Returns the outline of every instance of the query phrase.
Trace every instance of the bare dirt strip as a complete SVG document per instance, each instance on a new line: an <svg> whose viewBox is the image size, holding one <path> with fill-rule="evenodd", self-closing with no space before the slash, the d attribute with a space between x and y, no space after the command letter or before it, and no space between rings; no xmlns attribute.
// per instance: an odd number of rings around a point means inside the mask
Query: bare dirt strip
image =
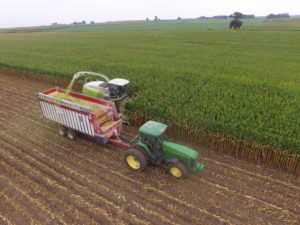
<svg viewBox="0 0 300 225"><path fill-rule="evenodd" d="M156 224L252 224L273 224L284 225L300 224L300 178L265 166L261 166L218 153L200 146L188 145L201 152L201 161L206 167L203 173L190 175L187 180L176 180L169 175L159 166L147 168L144 173L138 173L131 170L122 163L122 157L123 149L110 144L104 146L98 145L89 137L82 135L73 141L57 135L57 124L43 118L35 95L40 92L53 87L49 84L0 74L0 224ZM125 127L123 131L123 138L128 141L137 134L137 129L132 127Z"/></svg>

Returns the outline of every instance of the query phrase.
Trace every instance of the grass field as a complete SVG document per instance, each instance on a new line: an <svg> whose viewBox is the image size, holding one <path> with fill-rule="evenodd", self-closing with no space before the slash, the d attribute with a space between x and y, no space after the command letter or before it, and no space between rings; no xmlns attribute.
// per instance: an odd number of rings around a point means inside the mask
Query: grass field
<svg viewBox="0 0 300 225"><path fill-rule="evenodd" d="M9 67L60 76L71 77L75 72L84 70L104 73L112 77L130 78L133 90L138 92L138 96L129 103L127 108L132 111L167 122L176 122L211 133L222 133L237 139L245 139L273 147L287 149L299 154L300 146L300 126L299 122L300 112L300 78L299 74L300 68L299 60L300 52L300 32L275 31L269 32L211 30L182 30L130 31L65 32L44 32L34 33L0 34L0 64L5 67Z"/></svg>
<svg viewBox="0 0 300 225"><path fill-rule="evenodd" d="M266 20L260 23L254 23L244 28L247 30L267 31L300 31L300 18L290 18L288 19L272 19Z"/></svg>
<svg viewBox="0 0 300 225"><path fill-rule="evenodd" d="M64 25L54 26L36 27L28 28L6 29L0 29L0 32L25 32L34 31L57 32L80 32L95 31L99 31L130 30L227 30L229 25L229 20L211 19L185 19L181 20L162 20L157 22L149 21L143 21L113 22L92 24L80 25ZM260 23L264 20L260 19L248 19L243 21L243 27Z"/></svg>
<svg viewBox="0 0 300 225"><path fill-rule="evenodd" d="M165 20L157 22L149 21L150 22L145 21L135 22L118 22L106 23L90 25L77 25L53 27L42 29L42 31L71 31L75 32L84 31L112 30L224 30L228 29L229 20L210 19L206 19L198 20L192 19L188 20L186 19L184 20ZM263 20L260 19L251 19L242 21L244 26L246 26L259 23Z"/></svg>

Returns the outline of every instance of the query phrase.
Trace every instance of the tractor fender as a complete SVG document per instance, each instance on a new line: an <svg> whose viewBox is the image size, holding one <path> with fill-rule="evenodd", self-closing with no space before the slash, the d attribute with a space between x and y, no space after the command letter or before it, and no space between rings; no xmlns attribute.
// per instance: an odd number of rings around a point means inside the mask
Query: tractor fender
<svg viewBox="0 0 300 225"><path fill-rule="evenodd" d="M171 158L165 161L166 164L175 163L179 162L178 158Z"/></svg>
<svg viewBox="0 0 300 225"><path fill-rule="evenodd" d="M141 147L146 151L149 156L153 155L152 154L148 146L147 145L140 142L139 141L137 145Z"/></svg>

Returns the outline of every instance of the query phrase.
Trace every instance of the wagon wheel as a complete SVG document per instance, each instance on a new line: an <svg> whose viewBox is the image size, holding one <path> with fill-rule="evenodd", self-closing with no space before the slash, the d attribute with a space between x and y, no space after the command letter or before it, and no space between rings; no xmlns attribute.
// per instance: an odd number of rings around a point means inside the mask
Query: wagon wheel
<svg viewBox="0 0 300 225"><path fill-rule="evenodd" d="M146 157L144 153L136 149L132 148L126 151L125 150L124 157L124 161L126 165L135 170L139 171L143 171L147 166L148 162Z"/></svg>
<svg viewBox="0 0 300 225"><path fill-rule="evenodd" d="M66 127L62 126L60 126L58 132L61 136L65 136L67 131Z"/></svg>
<svg viewBox="0 0 300 225"><path fill-rule="evenodd" d="M69 139L74 140L76 137L76 132L73 130L71 129L69 129L66 131L66 135Z"/></svg>
<svg viewBox="0 0 300 225"><path fill-rule="evenodd" d="M171 175L177 178L183 179L187 177L188 173L186 166L182 163L180 162L176 162L178 163L170 163L168 166L168 170Z"/></svg>

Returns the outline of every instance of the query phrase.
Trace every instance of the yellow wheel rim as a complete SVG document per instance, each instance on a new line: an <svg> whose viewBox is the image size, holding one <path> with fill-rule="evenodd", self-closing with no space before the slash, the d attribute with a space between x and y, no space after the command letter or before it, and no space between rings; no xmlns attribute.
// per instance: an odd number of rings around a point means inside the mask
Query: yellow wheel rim
<svg viewBox="0 0 300 225"><path fill-rule="evenodd" d="M170 172L173 176L177 177L181 177L182 175L182 171L176 167L172 167L170 168Z"/></svg>
<svg viewBox="0 0 300 225"><path fill-rule="evenodd" d="M136 158L136 157L132 155L128 155L130 156L127 156L127 162L130 167L134 169L139 169L140 167L140 163Z"/></svg>

